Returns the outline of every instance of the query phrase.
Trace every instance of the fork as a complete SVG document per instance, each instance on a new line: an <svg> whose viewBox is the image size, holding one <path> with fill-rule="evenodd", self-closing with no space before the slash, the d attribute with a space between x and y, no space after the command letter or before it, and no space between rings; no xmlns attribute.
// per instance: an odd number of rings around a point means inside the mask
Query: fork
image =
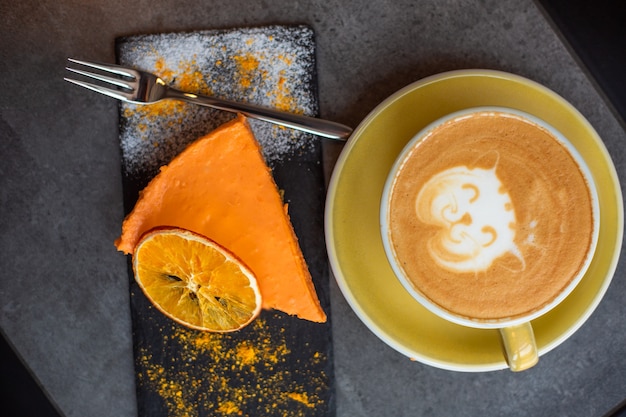
<svg viewBox="0 0 626 417"><path fill-rule="evenodd" d="M104 74L69 67L65 68L71 72L100 81L112 87L104 86L66 77L64 80L125 102L140 104L150 104L166 99L180 100L225 111L240 113L248 117L261 120L335 140L346 141L352 132L352 128L338 123L307 116L299 115L254 105L215 98L178 90L168 86L162 79L151 73L117 65L90 62L68 58L71 63L98 70Z"/></svg>

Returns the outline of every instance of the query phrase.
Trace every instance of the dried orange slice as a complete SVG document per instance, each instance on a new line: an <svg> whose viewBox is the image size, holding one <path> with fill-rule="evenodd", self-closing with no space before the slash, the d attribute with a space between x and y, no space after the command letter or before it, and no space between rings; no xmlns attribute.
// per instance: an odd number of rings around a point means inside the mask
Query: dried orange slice
<svg viewBox="0 0 626 417"><path fill-rule="evenodd" d="M146 233L137 245L133 255L133 269L136 280L149 300L165 315L186 326L200 330L220 332L226 332L238 330L250 323L261 311L261 297L255 276L235 255L206 237L181 228L159 228Z"/></svg>

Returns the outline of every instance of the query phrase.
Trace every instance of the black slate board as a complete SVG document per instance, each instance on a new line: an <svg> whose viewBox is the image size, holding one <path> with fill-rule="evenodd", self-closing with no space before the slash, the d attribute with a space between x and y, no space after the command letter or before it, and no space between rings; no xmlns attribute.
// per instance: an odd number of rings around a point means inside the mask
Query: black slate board
<svg viewBox="0 0 626 417"><path fill-rule="evenodd" d="M255 322L238 332L227 334L203 333L178 325L153 308L134 280L129 260L132 321L139 416L335 416L335 405L327 262L323 234L323 209L325 193L320 138L251 119L250 124L289 206L289 213L321 302L329 320L322 324L301 320L276 311L263 311ZM271 26L267 27L132 36L116 39L116 50L119 63L157 73L169 83L187 90L270 106L314 116L318 113L315 80L315 46L313 30L305 26ZM227 113L191 105L169 102L152 106L120 105L120 144L122 151L125 210L130 213L140 192L154 175L189 143L233 117Z"/></svg>

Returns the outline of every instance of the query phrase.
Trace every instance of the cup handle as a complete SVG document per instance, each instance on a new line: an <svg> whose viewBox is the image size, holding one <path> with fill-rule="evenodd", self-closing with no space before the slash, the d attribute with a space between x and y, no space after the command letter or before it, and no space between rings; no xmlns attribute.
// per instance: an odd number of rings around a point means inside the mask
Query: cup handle
<svg viewBox="0 0 626 417"><path fill-rule="evenodd" d="M507 362L511 371L518 372L528 369L538 363L538 354L533 329L529 321L518 325L503 328L499 329L500 335L504 346Z"/></svg>

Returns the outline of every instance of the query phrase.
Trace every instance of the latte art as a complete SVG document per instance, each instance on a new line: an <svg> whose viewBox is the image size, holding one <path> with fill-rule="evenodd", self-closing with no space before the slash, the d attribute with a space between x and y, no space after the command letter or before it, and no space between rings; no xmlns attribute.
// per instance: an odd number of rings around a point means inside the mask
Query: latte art
<svg viewBox="0 0 626 417"><path fill-rule="evenodd" d="M566 147L547 129L518 115L494 111L480 111L449 120L430 130L404 153L386 191L386 243L404 277L421 297L453 315L473 320L494 321L525 317L549 305L577 280L588 264L597 232L594 217L593 201L587 180L577 161Z"/></svg>
<svg viewBox="0 0 626 417"><path fill-rule="evenodd" d="M500 257L508 253L518 256L523 267L523 259L515 243L515 230L516 226L515 213L510 196L496 174L495 167L491 169L471 168L464 166L458 166L443 171L435 175L422 187L417 196L415 204L417 217L424 223L436 226L440 229L429 241L428 251L438 265L454 272L474 272L486 270Z"/></svg>

